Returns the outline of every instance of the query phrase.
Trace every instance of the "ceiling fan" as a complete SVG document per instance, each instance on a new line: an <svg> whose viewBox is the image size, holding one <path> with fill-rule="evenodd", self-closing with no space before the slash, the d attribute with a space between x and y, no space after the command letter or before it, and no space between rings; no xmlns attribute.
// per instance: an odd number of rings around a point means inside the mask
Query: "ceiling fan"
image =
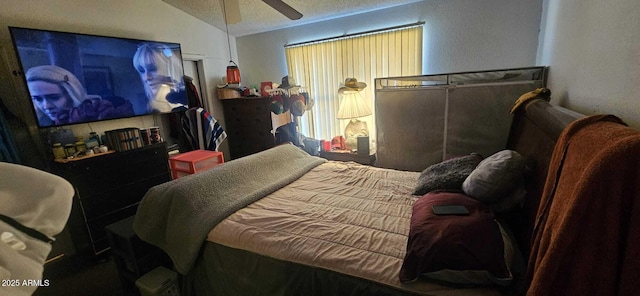
<svg viewBox="0 0 640 296"><path fill-rule="evenodd" d="M235 24L241 21L240 9L239 4L239 0L220 0L221 5L223 10L223 14L225 14L225 20L226 24ZM281 0L261 0L270 6L290 19L295 20L300 19L303 15L295 9L290 6Z"/></svg>

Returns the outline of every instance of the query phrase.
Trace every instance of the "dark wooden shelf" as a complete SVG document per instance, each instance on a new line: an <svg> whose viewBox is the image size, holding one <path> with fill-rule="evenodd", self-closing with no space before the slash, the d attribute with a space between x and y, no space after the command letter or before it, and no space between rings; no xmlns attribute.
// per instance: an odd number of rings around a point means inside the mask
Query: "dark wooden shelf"
<svg viewBox="0 0 640 296"><path fill-rule="evenodd" d="M76 192L73 202L72 212L67 225L75 251L83 255L96 256L109 248L105 226L134 215L138 205L147 190L154 186L171 180L168 163L168 157L165 143L161 143L121 152L114 152L95 157L89 157L67 162L52 162L52 172L68 180L73 186Z"/></svg>
<svg viewBox="0 0 640 296"><path fill-rule="evenodd" d="M235 159L258 152L271 148L275 146L275 138L273 132L271 114L271 99L264 97L248 97L222 100L225 124L224 128L227 134L227 140L229 144L230 155L230 159Z"/></svg>

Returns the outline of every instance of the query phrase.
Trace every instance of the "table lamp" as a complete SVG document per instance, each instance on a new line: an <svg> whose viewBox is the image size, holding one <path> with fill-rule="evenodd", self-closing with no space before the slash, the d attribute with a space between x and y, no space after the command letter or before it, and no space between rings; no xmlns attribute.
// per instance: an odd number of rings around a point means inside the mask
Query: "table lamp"
<svg viewBox="0 0 640 296"><path fill-rule="evenodd" d="M357 137L369 137L369 131L366 122L358 120L357 118L371 115L372 111L371 110L362 97L360 92L366 87L366 84L362 82L358 82L356 78L347 78L343 87L339 88L339 94L343 97L338 110L337 118L340 119L351 119L350 120L345 129L345 137L346 141L345 146L347 150L357 149Z"/></svg>

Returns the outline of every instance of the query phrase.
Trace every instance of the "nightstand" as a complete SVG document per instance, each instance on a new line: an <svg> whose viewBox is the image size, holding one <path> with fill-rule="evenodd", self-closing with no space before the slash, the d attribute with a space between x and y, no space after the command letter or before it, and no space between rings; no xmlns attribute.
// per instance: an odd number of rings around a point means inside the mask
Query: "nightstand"
<svg viewBox="0 0 640 296"><path fill-rule="evenodd" d="M341 152L343 151L320 151L320 157L324 158L328 160L341 161L351 161L366 165L374 165L376 158L375 152L372 151L368 154L364 154L352 153L347 151Z"/></svg>

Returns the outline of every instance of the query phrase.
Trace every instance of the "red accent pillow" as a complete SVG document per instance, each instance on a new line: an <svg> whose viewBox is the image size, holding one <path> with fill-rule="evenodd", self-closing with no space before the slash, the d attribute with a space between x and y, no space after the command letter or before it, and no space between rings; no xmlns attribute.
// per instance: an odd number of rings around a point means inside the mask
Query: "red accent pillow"
<svg viewBox="0 0 640 296"><path fill-rule="evenodd" d="M431 191L414 203L406 254L399 275L401 283L417 280L421 275L437 280L459 284L490 284L509 285L512 279L510 268L513 255L513 248L508 237L494 217L489 207L474 199L460 192L442 191ZM469 215L434 215L432 207L436 205L462 205L468 209Z"/></svg>

